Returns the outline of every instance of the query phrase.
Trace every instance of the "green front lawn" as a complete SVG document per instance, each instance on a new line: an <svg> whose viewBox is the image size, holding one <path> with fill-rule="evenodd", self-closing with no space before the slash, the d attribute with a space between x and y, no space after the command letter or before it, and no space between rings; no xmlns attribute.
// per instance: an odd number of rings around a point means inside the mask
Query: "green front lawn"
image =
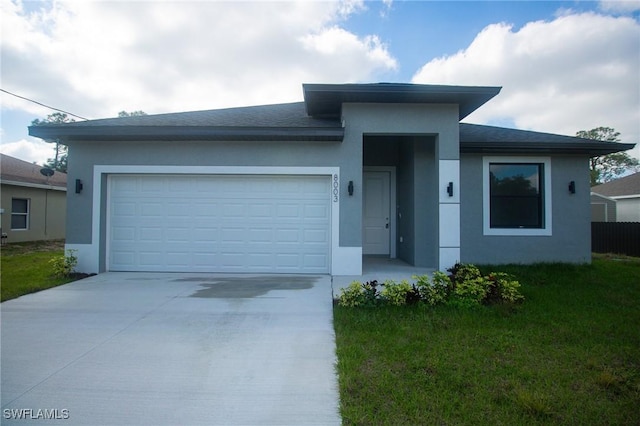
<svg viewBox="0 0 640 426"><path fill-rule="evenodd" d="M526 301L517 307L495 306L467 310L448 307L346 308L336 306L334 313L342 416L345 425L401 424L414 425L527 425L534 424L601 425L639 425L640 418L640 259L614 259L598 258L589 266L551 265L491 267L517 275L520 280Z"/></svg>
<svg viewBox="0 0 640 426"><path fill-rule="evenodd" d="M37 241L39 242L17 243L7 244L0 249L0 301L12 299L25 294L31 293L63 284L72 281L72 278L54 278L52 274L53 270L48 260L64 254L64 241Z"/></svg>

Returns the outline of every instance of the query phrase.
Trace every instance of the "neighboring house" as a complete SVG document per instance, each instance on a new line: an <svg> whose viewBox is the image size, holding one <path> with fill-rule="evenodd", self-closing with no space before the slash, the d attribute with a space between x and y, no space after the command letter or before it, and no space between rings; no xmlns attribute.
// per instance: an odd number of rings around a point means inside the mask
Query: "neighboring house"
<svg viewBox="0 0 640 426"><path fill-rule="evenodd" d="M617 205L616 200L593 192L591 192L591 222L616 222L616 209Z"/></svg>
<svg viewBox="0 0 640 426"><path fill-rule="evenodd" d="M43 167L9 156L0 154L1 214L2 234L6 235L5 242L16 242L57 239L65 239L66 207L66 174L58 172L49 177L41 173Z"/></svg>
<svg viewBox="0 0 640 426"><path fill-rule="evenodd" d="M609 221L626 222L640 222L640 171L631 175L610 181L606 183L595 186L591 188L591 193L607 197L616 201L616 212L615 219Z"/></svg>
<svg viewBox="0 0 640 426"><path fill-rule="evenodd" d="M152 271L361 274L363 254L398 258L412 265L444 269L458 261L480 263L523 263L545 261L590 262L589 157L630 149L633 145L479 125L461 124L461 120L498 94L500 87L440 86L384 83L380 84L303 84L304 102L239 108L97 120L28 128L31 135L46 139L58 138L69 146L68 171L71 180L84 188L68 193L67 248L78 250L79 270L86 272L119 271Z"/></svg>

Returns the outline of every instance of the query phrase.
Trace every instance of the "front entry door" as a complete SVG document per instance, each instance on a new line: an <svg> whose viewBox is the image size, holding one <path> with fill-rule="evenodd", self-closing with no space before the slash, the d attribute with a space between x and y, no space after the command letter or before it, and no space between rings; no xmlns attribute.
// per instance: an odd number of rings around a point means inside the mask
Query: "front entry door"
<svg viewBox="0 0 640 426"><path fill-rule="evenodd" d="M364 172L363 187L363 254L376 255L390 255L390 172Z"/></svg>

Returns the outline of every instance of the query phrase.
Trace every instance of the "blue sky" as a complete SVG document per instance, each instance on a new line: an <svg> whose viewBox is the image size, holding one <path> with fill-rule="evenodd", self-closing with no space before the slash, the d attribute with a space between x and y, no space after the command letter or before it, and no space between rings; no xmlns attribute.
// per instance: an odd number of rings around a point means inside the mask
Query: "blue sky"
<svg viewBox="0 0 640 426"><path fill-rule="evenodd" d="M301 83L402 82L465 85L502 85L502 93L465 121L572 135L579 130L603 126L616 127L625 142L640 142L640 2L479 1L291 2L92 2L11 1L2 2L2 88L60 109L93 119L114 116L122 110L156 113L299 101L302 97ZM27 127L34 118L44 118L53 111L2 93L2 152L29 161L43 162L52 155L51 146L27 135ZM640 158L640 146L631 153Z"/></svg>
<svg viewBox="0 0 640 426"><path fill-rule="evenodd" d="M446 2L427 1L423 2L395 2L387 13L384 5L370 6L368 10L349 19L345 26L359 35L365 35L373 32L380 35L394 53L401 64L400 79L409 80L418 68L430 59L454 53L467 47L481 30L491 23L504 22L512 23L518 28L530 21L552 19L557 10L563 7L574 7L580 5L574 2L514 1L490 1L486 2L474 1L450 1ZM590 2L591 10L596 3Z"/></svg>

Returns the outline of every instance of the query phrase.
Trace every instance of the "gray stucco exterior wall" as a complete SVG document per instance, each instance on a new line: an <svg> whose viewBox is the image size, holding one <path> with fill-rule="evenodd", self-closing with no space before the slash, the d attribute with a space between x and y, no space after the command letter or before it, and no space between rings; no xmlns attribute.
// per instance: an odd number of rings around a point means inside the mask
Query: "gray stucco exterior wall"
<svg viewBox="0 0 640 426"><path fill-rule="evenodd" d="M396 168L396 206L392 206L392 214L396 214L397 228L396 236L397 257L412 265L436 265L438 261L438 196L437 192L438 166L435 155L436 143L435 136L364 136L364 166L391 166Z"/></svg>
<svg viewBox="0 0 640 426"><path fill-rule="evenodd" d="M361 145L371 139L371 149L385 154L384 141L400 143L400 148L390 159L397 159L397 212L402 216L397 217L398 229L397 253L398 257L415 266L434 267L438 265L439 232L439 200L438 196L440 160L459 160L459 136L458 105L378 104L354 104L344 103L342 111L342 117L345 124L344 144ZM370 153L363 159L366 165L390 165L391 160L385 164L372 160L378 155ZM358 229L361 229L361 196L357 199Z"/></svg>
<svg viewBox="0 0 640 426"><path fill-rule="evenodd" d="M69 152L69 163L68 178L71 183L80 178L85 186L81 194L70 191L68 198L69 210L67 217L67 244L91 244L92 223L93 171L94 165L214 166L339 167L341 172L341 192L346 195L346 186L349 180L360 182L362 165L362 144L356 145L334 142L209 142L205 141L187 142L157 141L159 142L108 142L72 143ZM341 209L340 246L360 245L361 237L359 204L355 197L341 197ZM100 225L103 242L106 229L106 185L103 181L101 199L103 221Z"/></svg>
<svg viewBox="0 0 640 426"><path fill-rule="evenodd" d="M461 161L461 260L468 263L489 264L552 262L587 263L591 261L590 223L591 219L589 205L590 196L588 162L587 156L551 156L552 225L552 236L483 236L483 187L483 155L462 154ZM576 193L572 195L568 189L569 181L575 181Z"/></svg>

